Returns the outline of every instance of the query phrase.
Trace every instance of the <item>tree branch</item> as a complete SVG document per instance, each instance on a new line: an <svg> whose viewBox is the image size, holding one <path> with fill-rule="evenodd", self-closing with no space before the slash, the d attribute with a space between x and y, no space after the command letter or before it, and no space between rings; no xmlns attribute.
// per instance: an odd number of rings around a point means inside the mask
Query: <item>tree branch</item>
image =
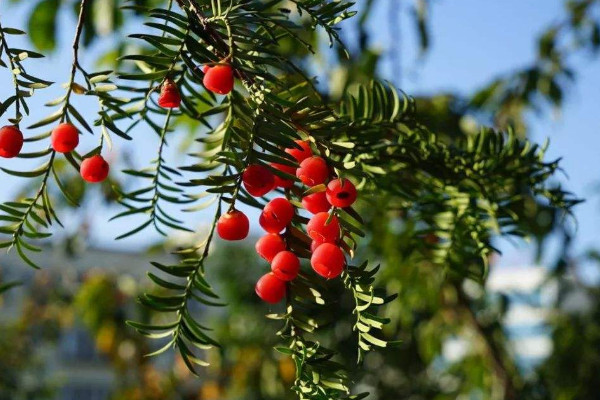
<svg viewBox="0 0 600 400"><path fill-rule="evenodd" d="M71 70L69 82L65 99L65 105L63 109L63 114L61 117L61 122L63 122L66 117L68 107L71 94L73 90L73 86L77 69L81 69L79 62L79 44L81 36L83 30L85 14L88 0L82 0L81 2L79 15L74 39L72 47L73 55L72 65Z"/></svg>
<svg viewBox="0 0 600 400"><path fill-rule="evenodd" d="M7 41L5 36L6 34L2 32L3 28L0 22L0 37L1 41L0 45L4 51L8 58L10 66L13 83L15 90L15 97L16 95L15 104L15 117L17 129L19 127L19 123L21 118L20 107L20 98L19 87L17 79L17 75L15 72L18 66L14 61L10 53Z"/></svg>
<svg viewBox="0 0 600 400"><path fill-rule="evenodd" d="M459 283L454 283L457 295L458 306L463 312L469 322L480 337L485 345L486 351L492 363L495 375L502 385L504 392L504 400L516 400L517 396L513 373L514 367L508 365L506 359L503 355L503 350L498 346L491 333L481 324L471 306L471 302L464 292Z"/></svg>
<svg viewBox="0 0 600 400"><path fill-rule="evenodd" d="M188 13L188 16L193 15L204 31L214 40L215 52L218 52L218 56L222 59L226 59L230 57L231 49L231 44L226 41L216 29L211 26L210 22L202 12L199 5L196 0L176 0L179 6ZM250 86L254 84L254 80L244 72L239 70L235 70L234 73L243 81ZM220 47L225 47L229 49L227 52L223 53L216 49Z"/></svg>

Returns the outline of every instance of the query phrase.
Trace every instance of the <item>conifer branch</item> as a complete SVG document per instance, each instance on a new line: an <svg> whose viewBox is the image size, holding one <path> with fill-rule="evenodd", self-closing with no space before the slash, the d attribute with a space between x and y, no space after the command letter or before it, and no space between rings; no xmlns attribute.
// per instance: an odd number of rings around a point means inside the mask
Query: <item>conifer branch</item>
<svg viewBox="0 0 600 400"><path fill-rule="evenodd" d="M14 120L15 126L19 126L20 121L22 117L20 111L20 105L21 99L18 81L17 79L18 75L15 71L21 72L22 68L19 63L14 60L10 53L10 49L7 42L6 35L0 21L0 48L7 57L8 59L11 72L12 80L15 92L15 116ZM3 112L7 110L5 108Z"/></svg>
<svg viewBox="0 0 600 400"><path fill-rule="evenodd" d="M9 250L14 247L25 262L36 269L40 267L25 254L25 250L40 252L39 248L28 243L21 237L25 236L32 238L49 238L50 233L45 234L37 232L33 224L38 224L47 229L54 221L62 226L51 203L48 191L49 177L54 168L54 162L56 158L56 151L49 147L40 155L49 155L49 160L32 174L3 169L6 172L17 176L34 177L41 176L41 182L34 196L14 205L14 207L5 204L2 209L13 216L14 225L4 229L5 233L11 232L11 240L2 244ZM79 43L82 31L87 0L81 0L80 11L73 44L73 58L71 71L66 94L62 99L63 105L61 109L50 117L30 127L42 126L58 120L62 122L69 119L69 113L76 112L70 104L70 96L76 87L75 80L76 70L80 68L78 59ZM38 212L42 214L43 218L37 215Z"/></svg>

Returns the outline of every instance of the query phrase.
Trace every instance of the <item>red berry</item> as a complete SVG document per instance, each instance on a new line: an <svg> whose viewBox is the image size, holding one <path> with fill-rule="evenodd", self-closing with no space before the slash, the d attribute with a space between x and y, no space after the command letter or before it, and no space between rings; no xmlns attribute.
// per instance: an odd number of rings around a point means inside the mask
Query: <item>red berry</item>
<svg viewBox="0 0 600 400"><path fill-rule="evenodd" d="M228 94L233 89L234 83L234 78L233 69L228 65L217 65L207 69L203 80L204 86L211 91L218 94Z"/></svg>
<svg viewBox="0 0 600 400"><path fill-rule="evenodd" d="M335 278L341 274L345 265L345 257L343 251L336 245L329 243L323 243L315 250L311 258L311 265L315 272L325 278L330 279Z"/></svg>
<svg viewBox="0 0 600 400"><path fill-rule="evenodd" d="M305 184L308 186L315 186L323 183L329 178L329 169L326 162L322 157L314 156L303 160L296 172L297 177Z"/></svg>
<svg viewBox="0 0 600 400"><path fill-rule="evenodd" d="M324 243L332 243L337 241L340 237L340 228L338 219L335 215L331 216L326 212L321 212L314 215L307 224L307 233L313 240Z"/></svg>
<svg viewBox="0 0 600 400"><path fill-rule="evenodd" d="M279 233L290 223L294 215L294 207L286 198L275 198L268 203L264 208L259 219L260 226L266 231L270 233Z"/></svg>
<svg viewBox="0 0 600 400"><path fill-rule="evenodd" d="M181 102L181 98L179 90L176 84L170 79L166 79L162 86L158 101L159 106L165 108L178 108Z"/></svg>
<svg viewBox="0 0 600 400"><path fill-rule="evenodd" d="M300 262L297 256L293 253L289 251L281 251L274 257L271 264L271 268L274 275L278 278L284 281L290 281L296 278L300 270Z"/></svg>
<svg viewBox="0 0 600 400"><path fill-rule="evenodd" d="M354 203L357 197L357 193L356 189L354 185L350 180L346 179L335 179L330 182L327 186L326 192L326 196L329 203L334 206L342 208L349 207Z"/></svg>
<svg viewBox="0 0 600 400"><path fill-rule="evenodd" d="M11 125L0 128L0 157L7 158L12 158L17 156L21 150L24 142L23 136L20 130L15 126L9 126Z"/></svg>
<svg viewBox="0 0 600 400"><path fill-rule="evenodd" d="M285 152L289 154L293 157L300 163L306 159L312 156L313 154L308 141L296 140L295 143L301 148L293 147L285 149Z"/></svg>
<svg viewBox="0 0 600 400"><path fill-rule="evenodd" d="M278 234L267 234L258 240L255 246L256 252L264 259L270 263L276 255L280 252L286 250L286 244L282 237Z"/></svg>
<svg viewBox="0 0 600 400"><path fill-rule="evenodd" d="M83 179L88 182L92 183L96 183L101 182L106 179L109 173L109 165L104 159L101 155L95 155L85 159L81 162L80 173Z"/></svg>
<svg viewBox="0 0 600 400"><path fill-rule="evenodd" d="M274 174L266 167L261 165L250 165L243 171L242 179L245 189L253 196L259 197L263 196L269 192L274 188L275 184Z"/></svg>
<svg viewBox="0 0 600 400"><path fill-rule="evenodd" d="M69 123L63 123L56 126L52 132L51 139L52 148L56 151L62 153L67 153L73 151L79 143L79 134L77 128L73 125Z"/></svg>
<svg viewBox="0 0 600 400"><path fill-rule="evenodd" d="M292 166L282 164L274 163L270 163L271 167L280 171L286 173L290 175L295 176L297 168ZM274 175L275 183L275 187L289 188L293 186L294 182L295 181L287 179L277 176L279 175Z"/></svg>
<svg viewBox="0 0 600 400"><path fill-rule="evenodd" d="M216 226L218 235L224 240L233 241L243 240L248 236L249 230L249 221L246 215L242 211L234 210L220 216Z"/></svg>
<svg viewBox="0 0 600 400"><path fill-rule="evenodd" d="M303 197L302 202L303 207L311 213L316 214L322 212L326 212L330 210L332 206L327 200L325 192L317 192L319 193L314 193Z"/></svg>
<svg viewBox="0 0 600 400"><path fill-rule="evenodd" d="M207 65L205 65L202 67L202 71L205 75L211 68L211 66Z"/></svg>
<svg viewBox="0 0 600 400"><path fill-rule="evenodd" d="M259 279L255 287L255 291L258 296L264 301L268 303L274 304L279 302L285 297L286 293L286 283L278 278L272 273L268 273Z"/></svg>

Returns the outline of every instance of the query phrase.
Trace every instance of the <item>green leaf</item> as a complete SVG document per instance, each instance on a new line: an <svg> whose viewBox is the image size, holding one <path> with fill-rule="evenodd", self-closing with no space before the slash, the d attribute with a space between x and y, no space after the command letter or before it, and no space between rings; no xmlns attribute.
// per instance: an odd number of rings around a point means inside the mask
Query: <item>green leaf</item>
<svg viewBox="0 0 600 400"><path fill-rule="evenodd" d="M24 35L27 33L23 31L15 28L6 27L2 29L2 33L3 32L10 35Z"/></svg>
<svg viewBox="0 0 600 400"><path fill-rule="evenodd" d="M47 172L48 166L49 168L48 164L46 164L34 170L30 171L15 171L4 168L0 168L3 171L8 174L15 176L29 178L37 177L42 175Z"/></svg>
<svg viewBox="0 0 600 400"><path fill-rule="evenodd" d="M0 285L0 294L1 294L11 289L12 288L17 287L23 285L23 282L19 281L13 281L15 282L11 282L3 284Z"/></svg>
<svg viewBox="0 0 600 400"><path fill-rule="evenodd" d="M48 125L60 119L63 113L63 111L62 110L58 110L49 116L29 126L28 129L33 129L44 126Z"/></svg>

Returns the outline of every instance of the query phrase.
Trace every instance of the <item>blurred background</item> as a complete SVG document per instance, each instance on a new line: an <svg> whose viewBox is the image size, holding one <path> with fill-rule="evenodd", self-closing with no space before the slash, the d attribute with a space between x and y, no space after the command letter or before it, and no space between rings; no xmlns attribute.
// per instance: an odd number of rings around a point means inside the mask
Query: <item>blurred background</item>
<svg viewBox="0 0 600 400"><path fill-rule="evenodd" d="M370 233L361 248L361 256L382 262L379 284L400 295L384 312L393 321L384 333L389 340L402 340L401 347L369 354L354 379L358 389L371 391L370 399L597 399L600 385L600 217L600 113L600 0L485 1L471 0L359 0L356 17L343 23L341 34L351 53L347 59L339 48L328 49L326 34L307 37L319 50L315 57L283 42L281 50L318 78L322 93L334 101L350 86L377 78L386 79L416 99L421 122L450 141L475 133L481 124L513 129L520 135L540 143L550 139L547 160L562 158L563 175L558 183L586 201L575 208L574 216L557 215L533 200L523 211L522 229L529 234L530 241L498 241L486 282L451 281L432 263L425 247L420 245L414 221L383 211L386 198L370 198L360 205ZM137 131L134 144L117 141L108 156L118 164L106 185L84 187L76 175L66 183L83 205L77 209L61 206L64 226L36 260L44 269L34 272L13 254L0 254L0 283L19 281L24 284L0 294L0 400L41 399L74 400L292 399L288 388L295 378L292 362L272 352L278 326L263 315L279 308L261 304L254 294L254 283L265 268L254 252L252 238L233 248L218 240L207 274L229 306L206 317L225 348L209 353L211 364L200 379L193 378L178 358L169 352L156 358L142 357L156 347L124 324L127 319L152 321L153 315L136 302L136 297L151 285L146 276L151 260L169 262L170 251L196 239L196 235L175 233L167 240L149 230L115 243L114 239L136 221L130 220L107 221L120 210L110 186L125 187L130 183L117 170L147 166L158 144L155 135ZM77 2L68 0L8 0L0 3L2 24L29 31L15 47L32 47L48 55L45 60L31 60L33 74L60 83L67 79ZM125 35L144 30L143 17L119 10L119 0L94 0L86 25L82 62L90 69L114 68L116 57L133 50ZM182 122L176 140L170 143L168 157L173 165L185 165L185 152L199 126ZM2 173L1 202L32 190L24 182ZM343 319L326 328L324 334L342 344L352 340L351 321ZM32 98L32 114L42 115L45 102L58 96L60 84ZM185 214L186 225L200 234L207 229L208 213ZM163 5L161 0L135 0L140 5ZM355 353L341 354L347 364L354 362ZM8 85L0 85L0 98L7 98ZM19 160L17 169L32 168L26 160ZM96 111L83 99L80 110ZM341 300L339 307L353 309Z"/></svg>

